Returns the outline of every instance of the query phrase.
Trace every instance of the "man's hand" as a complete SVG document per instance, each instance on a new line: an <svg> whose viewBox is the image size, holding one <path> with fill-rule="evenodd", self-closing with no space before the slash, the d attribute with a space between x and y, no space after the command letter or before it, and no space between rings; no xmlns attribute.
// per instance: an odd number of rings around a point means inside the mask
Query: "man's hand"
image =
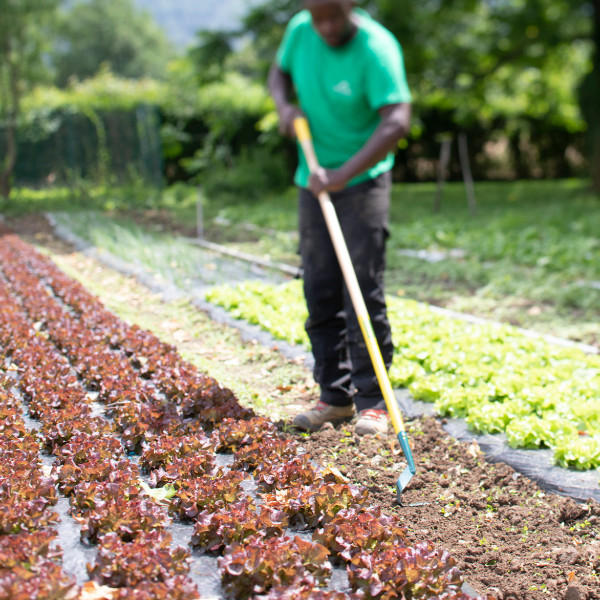
<svg viewBox="0 0 600 600"><path fill-rule="evenodd" d="M407 135L409 126L411 109L410 104L400 103L385 106L378 110L381 118L379 125L362 148L351 157L339 168L325 176L329 181L321 188L315 179L315 189L327 189L336 192L341 181L345 186L348 182L385 158L387 154L397 149L398 140ZM318 179L323 181L323 176Z"/></svg>
<svg viewBox="0 0 600 600"><path fill-rule="evenodd" d="M347 178L341 169L327 169L320 167L312 172L309 179L309 188L312 194L317 197L322 191L335 192L344 189L348 181Z"/></svg>

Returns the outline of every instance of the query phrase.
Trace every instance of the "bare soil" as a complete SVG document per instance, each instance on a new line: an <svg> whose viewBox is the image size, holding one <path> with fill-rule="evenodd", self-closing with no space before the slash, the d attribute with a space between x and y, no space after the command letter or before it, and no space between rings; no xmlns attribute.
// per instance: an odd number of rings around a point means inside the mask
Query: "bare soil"
<svg viewBox="0 0 600 600"><path fill-rule="evenodd" d="M336 429L329 427L309 436L291 431L288 426L292 414L315 402L315 388L306 383L309 373L286 383L270 379L275 364L286 362L273 350L260 350L234 336L224 325L207 324L212 332L187 347L186 354L208 355L215 367L237 357L236 376L238 386L257 386L256 398L271 397L284 409L283 426L320 464L333 464L352 481L367 486L375 500L387 511L399 513L407 526L410 542L428 540L452 553L470 585L488 600L600 600L600 505L592 500L580 505L571 499L544 492L533 482L502 463L490 464L475 443L458 442L445 433L439 420L431 418L418 419L407 424L418 471L403 495L401 507L396 503L395 484L406 463L394 435L355 437L351 422ZM54 237L44 218L32 216L6 223L25 239L53 253L69 256L74 270L81 269L84 281L92 260L83 259ZM119 286L127 286L126 297L148 298L148 291L134 282L112 276L104 294L95 291L102 301L120 293ZM170 327L188 334L179 340L171 336L167 341L179 347L189 341L194 325L186 322L186 313L170 318ZM95 264L96 281L110 270ZM169 336L169 330L158 326L153 332L160 337ZM256 409L271 416L268 405ZM267 373L258 379L251 373ZM173 327L172 320L182 319ZM228 385L236 391L236 383Z"/></svg>
<svg viewBox="0 0 600 600"><path fill-rule="evenodd" d="M300 442L319 462L333 464L351 480L366 485L382 507L401 516L409 532L411 542L428 540L452 553L470 585L489 600L600 599L600 504L592 500L580 505L571 499L544 492L533 482L502 463L492 464L487 461L476 443L458 442L445 433L439 420L424 417L409 424L409 436L418 471L402 496L402 507L396 503L395 484L405 465L402 453L394 435L355 437L351 424L337 429L329 428L308 436L297 436Z"/></svg>

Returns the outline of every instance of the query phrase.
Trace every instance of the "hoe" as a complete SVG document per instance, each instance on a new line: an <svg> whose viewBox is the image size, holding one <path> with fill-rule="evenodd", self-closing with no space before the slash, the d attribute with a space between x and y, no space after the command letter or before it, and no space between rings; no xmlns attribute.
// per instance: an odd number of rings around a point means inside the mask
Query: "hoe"
<svg viewBox="0 0 600 600"><path fill-rule="evenodd" d="M335 210L328 193L324 191L320 193L318 198L335 250L367 348L397 437L406 459L407 466L398 479L396 484L397 500L401 505L401 495L416 471L415 465L402 417L383 360L382 355L373 331L371 321L358 282ZM307 120L301 117L294 119L294 126L297 138L301 146L310 171L316 170L319 166Z"/></svg>

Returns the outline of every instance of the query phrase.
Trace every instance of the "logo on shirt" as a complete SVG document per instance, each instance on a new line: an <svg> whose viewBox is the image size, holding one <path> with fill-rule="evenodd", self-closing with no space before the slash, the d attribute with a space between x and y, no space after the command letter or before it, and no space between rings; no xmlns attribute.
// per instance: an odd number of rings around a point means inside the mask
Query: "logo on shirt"
<svg viewBox="0 0 600 600"><path fill-rule="evenodd" d="M333 90L337 93L346 96L351 96L352 94L352 90L348 81L344 80L342 80L334 86Z"/></svg>

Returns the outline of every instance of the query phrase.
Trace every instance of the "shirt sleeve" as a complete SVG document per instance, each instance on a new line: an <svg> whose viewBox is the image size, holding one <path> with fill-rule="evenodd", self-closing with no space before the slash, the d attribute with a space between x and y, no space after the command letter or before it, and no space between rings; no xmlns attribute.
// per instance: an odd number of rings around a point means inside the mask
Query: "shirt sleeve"
<svg viewBox="0 0 600 600"><path fill-rule="evenodd" d="M292 69L293 55L296 47L298 35L298 30L301 20L301 14L298 14L290 20L285 30L284 35L276 53L276 62L282 71L290 74Z"/></svg>
<svg viewBox="0 0 600 600"><path fill-rule="evenodd" d="M410 103L412 99L411 93L407 82L402 50L395 38L389 40L387 44L371 51L369 65L367 71L367 96L370 107L376 110L389 104Z"/></svg>

